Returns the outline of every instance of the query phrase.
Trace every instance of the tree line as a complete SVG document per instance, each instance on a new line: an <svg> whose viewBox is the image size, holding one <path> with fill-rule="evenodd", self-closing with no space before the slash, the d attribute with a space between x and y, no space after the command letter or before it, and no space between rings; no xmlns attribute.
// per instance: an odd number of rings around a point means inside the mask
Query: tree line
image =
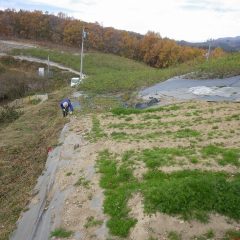
<svg viewBox="0 0 240 240"><path fill-rule="evenodd" d="M178 45L176 41L166 38L162 38L159 33L149 32L144 36L136 33L115 29L111 27L104 27L97 23L89 23L69 17L63 13L58 13L56 16L47 12L43 13L42 11L27 11L23 10L17 11L13 9L7 9L0 12L0 36L5 37L10 37L28 39L39 41L50 41L54 43L77 47L80 47L81 43L81 34L83 27L85 28L88 33L86 44L87 48L107 53L115 54L139 61L141 61L153 67L160 68L164 68L166 67L198 58L205 58L206 50L199 48ZM218 56L224 54L222 50L216 48L216 53L213 52L213 55Z"/></svg>

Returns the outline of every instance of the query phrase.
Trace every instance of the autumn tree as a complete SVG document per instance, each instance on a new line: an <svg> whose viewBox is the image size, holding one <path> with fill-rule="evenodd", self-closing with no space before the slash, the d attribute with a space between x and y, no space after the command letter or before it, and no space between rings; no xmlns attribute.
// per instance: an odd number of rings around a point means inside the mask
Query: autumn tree
<svg viewBox="0 0 240 240"><path fill-rule="evenodd" d="M85 46L88 48L109 53L118 54L118 55L144 62L152 67L161 68L169 67L169 66L199 58L203 58L205 51L202 49L178 45L175 41L167 38L162 38L159 33L149 32L144 36L136 33L121 30L117 30L111 27L105 28L98 23L88 23L68 17L65 13L58 13L57 16L39 11L35 11L31 12L22 10L18 11L8 9L4 11L0 11L0 36L5 37L11 37L49 41L60 44L65 44L69 46L78 47L81 45L81 37L83 26L88 31L88 37ZM215 49L212 53L212 57L218 57L223 55L225 53L220 49Z"/></svg>

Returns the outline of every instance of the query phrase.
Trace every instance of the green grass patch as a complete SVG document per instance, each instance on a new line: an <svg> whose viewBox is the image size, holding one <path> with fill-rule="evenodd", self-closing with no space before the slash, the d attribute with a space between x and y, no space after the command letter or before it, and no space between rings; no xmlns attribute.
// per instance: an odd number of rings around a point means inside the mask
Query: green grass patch
<svg viewBox="0 0 240 240"><path fill-rule="evenodd" d="M240 74L240 56L239 52L234 54L229 54L223 57L214 59L213 58L208 61L201 63L203 64L198 65L196 69L198 73L196 74L198 78L199 77L214 78L218 77L219 78L228 77L238 75Z"/></svg>
<svg viewBox="0 0 240 240"><path fill-rule="evenodd" d="M238 120L240 120L240 115L238 114L234 114L232 115L228 116L224 119L227 121Z"/></svg>
<svg viewBox="0 0 240 240"><path fill-rule="evenodd" d="M121 161L117 160L117 156L110 153L106 150L100 153L97 163L97 167L101 175L100 183L101 187L105 189L104 212L110 216L107 226L109 227L111 234L123 237L127 236L131 227L136 223L136 219L129 217L128 201L133 194L140 191L143 197L145 212L149 214L160 212L172 215L179 215L186 220L196 219L204 223L208 221L209 213L218 213L229 217L238 220L240 219L240 212L239 208L240 200L240 196L239 192L240 186L240 175L233 176L223 173L217 173L201 171L189 171L189 170L170 173L164 173L155 169L165 161L171 161L172 156L178 156L192 155L192 151L187 149L164 149L146 150L142 152L142 157L146 164L151 169L143 176L143 180L138 181L134 178L133 173L134 164L131 160L137 158L139 153L131 151L124 152Z"/></svg>
<svg viewBox="0 0 240 240"><path fill-rule="evenodd" d="M104 212L110 216L110 220L106 223L110 230L111 234L123 237L125 237L128 235L130 228L134 226L136 222L136 219L131 218L127 215L130 210L127 206L127 202L131 196L133 192L137 190L137 184L132 174L132 170L124 163L118 167L116 162L115 157L107 151L104 151L99 154L99 158L97 164L98 169L101 174L100 185L102 187L105 189Z"/></svg>
<svg viewBox="0 0 240 240"><path fill-rule="evenodd" d="M130 138L128 134L124 132L112 132L111 135L112 139L117 140L125 140Z"/></svg>
<svg viewBox="0 0 240 240"><path fill-rule="evenodd" d="M169 214L180 214L185 219L197 218L197 219L202 220L204 215L205 215L209 212L217 212L235 219L240 219L240 209L239 211L240 197L239 193L240 185L240 177L239 175L230 180L227 174L196 171L183 171L170 174L166 174L158 171L150 171L144 176L144 181L141 185L144 197L144 202L145 210L149 213L153 213L157 211Z"/></svg>
<svg viewBox="0 0 240 240"><path fill-rule="evenodd" d="M189 148L185 148L181 147L175 148L160 148L146 149L134 154L140 159L145 162L146 166L151 169L157 168L162 166L179 165L185 164L186 161L195 164L203 159L207 159L218 162L221 165L231 164L232 165L239 166L239 159L240 155L239 149L224 148L219 146L209 145L199 149L193 147ZM143 136L138 136L141 138Z"/></svg>
<svg viewBox="0 0 240 240"><path fill-rule="evenodd" d="M185 157L186 159L190 157L195 153L193 150L185 148L156 148L152 149L147 149L142 151L142 153L140 153L140 159L141 159L145 162L147 167L151 169L153 169L161 166L165 166L165 165L169 166L175 163L176 161L176 157Z"/></svg>
<svg viewBox="0 0 240 240"><path fill-rule="evenodd" d="M139 114L150 113L159 112L163 112L176 111L181 109L181 106L179 105L171 105L169 106L160 107L154 108L143 109L125 108L116 108L111 111L113 115L124 115Z"/></svg>
<svg viewBox="0 0 240 240"><path fill-rule="evenodd" d="M201 135L201 133L195 130L190 129L186 128L187 129L182 129L176 132L175 135L177 138L186 138L193 137L197 137Z"/></svg>
<svg viewBox="0 0 240 240"><path fill-rule="evenodd" d="M213 145L208 145L202 149L202 154L206 157L215 157L219 164L221 165L232 164L232 165L239 166L240 164L240 150L238 149L224 148L219 146Z"/></svg>
<svg viewBox="0 0 240 240"><path fill-rule="evenodd" d="M59 229L54 229L56 230L52 231L50 237L54 237L67 238L71 237L73 233L72 231L68 231L63 228L57 228Z"/></svg>
<svg viewBox="0 0 240 240"><path fill-rule="evenodd" d="M182 239L181 234L178 233L174 231L172 231L168 233L168 239L171 240L181 240Z"/></svg>
<svg viewBox="0 0 240 240"><path fill-rule="evenodd" d="M106 135L103 131L100 125L100 123L99 119L95 116L93 116L92 119L92 128L88 136L88 138L92 141L96 141L106 136Z"/></svg>

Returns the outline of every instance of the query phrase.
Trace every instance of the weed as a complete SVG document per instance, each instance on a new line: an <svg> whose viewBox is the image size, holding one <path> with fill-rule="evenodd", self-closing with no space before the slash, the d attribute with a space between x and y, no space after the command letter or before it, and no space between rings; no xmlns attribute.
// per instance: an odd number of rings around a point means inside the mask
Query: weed
<svg viewBox="0 0 240 240"><path fill-rule="evenodd" d="M181 240L182 239L181 234L180 234L176 232L172 231L168 233L168 239L171 240Z"/></svg>
<svg viewBox="0 0 240 240"><path fill-rule="evenodd" d="M88 196L88 200L90 200L90 202L93 198L93 194L91 192Z"/></svg>
<svg viewBox="0 0 240 240"><path fill-rule="evenodd" d="M100 126L100 122L95 115L94 117L93 115L92 122L92 129L88 136L90 140L95 141L96 141L101 138L106 136L106 135L103 131Z"/></svg>
<svg viewBox="0 0 240 240"><path fill-rule="evenodd" d="M103 221L101 220L95 220L93 216L91 216L87 218L87 221L84 226L85 228L96 227L94 226L102 225Z"/></svg>
<svg viewBox="0 0 240 240"><path fill-rule="evenodd" d="M67 174L66 172L66 176L71 176L72 174L72 172L68 172Z"/></svg>
<svg viewBox="0 0 240 240"><path fill-rule="evenodd" d="M215 235L212 229L208 230L208 232L202 235L198 236L195 236L191 239L196 240L206 240L213 239Z"/></svg>
<svg viewBox="0 0 240 240"><path fill-rule="evenodd" d="M155 119L158 120L162 118L160 115L149 114L145 114L143 117L143 120ZM164 117L166 117L165 115Z"/></svg>
<svg viewBox="0 0 240 240"><path fill-rule="evenodd" d="M197 158L198 157L192 156L190 158L190 162L194 164L197 164L199 162Z"/></svg>
<svg viewBox="0 0 240 240"><path fill-rule="evenodd" d="M228 230L225 234L225 236L223 240L236 240L240 239L240 231L234 230Z"/></svg>
<svg viewBox="0 0 240 240"><path fill-rule="evenodd" d="M41 99L39 98L33 98L35 99L30 99L29 103L33 105L36 105L41 102Z"/></svg>
<svg viewBox="0 0 240 240"><path fill-rule="evenodd" d="M238 114L232 114L234 115L228 116L224 119L227 121L237 120L240 120L240 115Z"/></svg>
<svg viewBox="0 0 240 240"><path fill-rule="evenodd" d="M131 150L124 152L124 153L122 157L122 161L125 162L129 161L130 160L133 155L134 157L134 151L132 150Z"/></svg>
<svg viewBox="0 0 240 240"><path fill-rule="evenodd" d="M90 181L85 179L85 178L81 176L78 180L74 185L75 186L82 186L86 188L89 188L90 186Z"/></svg>
<svg viewBox="0 0 240 240"><path fill-rule="evenodd" d="M193 150L182 148L156 148L152 149L149 149L143 150L141 154L140 153L140 158L145 162L147 167L152 169L157 167L166 165L170 165L176 162L176 157L190 157L194 152Z"/></svg>
<svg viewBox="0 0 240 240"><path fill-rule="evenodd" d="M211 229L209 229L207 233L204 235L208 238L206 239L214 238L215 235L213 230Z"/></svg>
<svg viewBox="0 0 240 240"><path fill-rule="evenodd" d="M1 108L0 109L0 123L10 123L14 121L20 117L23 113L24 112L16 110L16 107L13 106L11 107L7 105L6 105Z"/></svg>
<svg viewBox="0 0 240 240"><path fill-rule="evenodd" d="M228 164L232 164L238 166L240 165L240 153L238 149L228 149L213 145L208 145L202 149L202 154L205 156L211 156L211 157L215 156L219 164L224 165Z"/></svg>
<svg viewBox="0 0 240 240"><path fill-rule="evenodd" d="M132 121L132 117L127 117L126 116L125 121Z"/></svg>
<svg viewBox="0 0 240 240"><path fill-rule="evenodd" d="M57 228L59 229L54 229L56 230L52 231L50 236L53 237L67 238L71 236L72 236L73 232L72 231L68 231L63 228Z"/></svg>
<svg viewBox="0 0 240 240"><path fill-rule="evenodd" d="M158 238L155 238L151 236L147 239L150 240L158 240Z"/></svg>
<svg viewBox="0 0 240 240"><path fill-rule="evenodd" d="M124 132L112 132L111 135L114 140L124 140L129 138L127 134Z"/></svg>
<svg viewBox="0 0 240 240"><path fill-rule="evenodd" d="M176 132L175 135L177 138L186 138L193 137L197 137L201 135L201 133L195 130L190 129L186 128L187 129L183 129Z"/></svg>

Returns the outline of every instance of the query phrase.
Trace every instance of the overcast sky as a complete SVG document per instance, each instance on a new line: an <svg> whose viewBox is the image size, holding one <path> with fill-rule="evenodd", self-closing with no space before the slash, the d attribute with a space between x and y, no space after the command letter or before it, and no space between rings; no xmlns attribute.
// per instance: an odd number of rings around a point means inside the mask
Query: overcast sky
<svg viewBox="0 0 240 240"><path fill-rule="evenodd" d="M98 22L105 27L110 26L119 29L132 31L144 34L149 30L159 32L162 37L168 37L176 40L199 41L204 41L212 38L240 36L240 0L0 0L0 9L13 8L17 10L21 9L30 10L40 10L52 13L64 12L70 17L74 17L81 20L89 22Z"/></svg>

